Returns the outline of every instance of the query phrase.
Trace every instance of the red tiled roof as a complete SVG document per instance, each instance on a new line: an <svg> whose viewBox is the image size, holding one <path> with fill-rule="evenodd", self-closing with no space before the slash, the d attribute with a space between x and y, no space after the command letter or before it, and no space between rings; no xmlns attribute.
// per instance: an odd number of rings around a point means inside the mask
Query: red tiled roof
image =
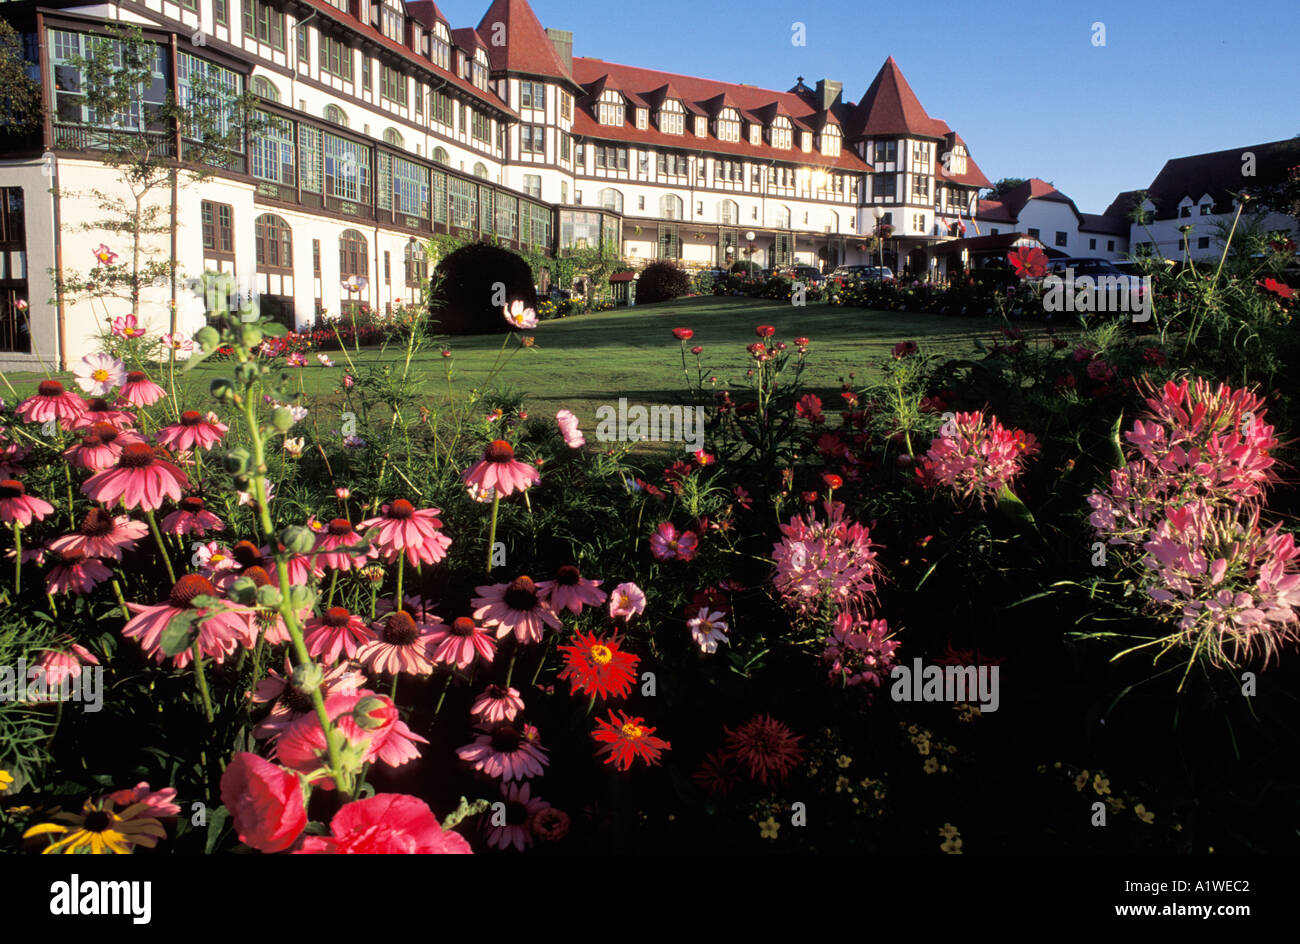
<svg viewBox="0 0 1300 944"><path fill-rule="evenodd" d="M508 41L504 46L488 46L492 72L511 72L572 81L573 77L566 68L554 45L526 0L494 0L478 26L480 33L490 34L496 22L504 23Z"/></svg>
<svg viewBox="0 0 1300 944"><path fill-rule="evenodd" d="M490 49L480 34L473 28L465 27L450 30L451 37L455 45L462 49L474 51L481 48L486 51Z"/></svg>
<svg viewBox="0 0 1300 944"><path fill-rule="evenodd" d="M740 142L724 142L712 137L697 138L689 121L685 135L662 134L653 126L641 131L629 120L620 126L599 125L591 109L600 91L609 88L658 104L665 96L662 91L667 85L683 103L689 115L717 114L723 101L747 115L770 121L777 112L788 116L796 130L811 130L808 121L819 114L797 94L611 63L587 57L573 57L574 79L588 90L588 99L575 109L573 131L575 135L680 150L703 150L767 161L821 165L856 172L870 171L870 166L846 146L838 157L825 157L815 150L805 154L796 146L789 149L774 148L767 144L751 145L745 135Z"/></svg>
<svg viewBox="0 0 1300 944"><path fill-rule="evenodd" d="M1000 199L1012 215L1017 218L1030 199L1036 199L1067 203L1078 214L1072 200L1049 183L1038 178L1032 178L1017 186L1003 193Z"/></svg>
<svg viewBox="0 0 1300 944"><path fill-rule="evenodd" d="M853 110L847 125L848 138L853 139L870 136L905 135L942 138L951 131L944 122L930 118L903 76L894 58L890 56L883 65L861 100Z"/></svg>
<svg viewBox="0 0 1300 944"><path fill-rule="evenodd" d="M449 22L433 0L407 0L406 7L408 15L427 27L431 29L436 21L440 21L445 25L449 26Z"/></svg>
<svg viewBox="0 0 1300 944"><path fill-rule="evenodd" d="M1003 222L1012 223L1016 222L1016 217L1001 201L981 199L977 203L975 218L979 220L985 220L993 222Z"/></svg>
<svg viewBox="0 0 1300 944"><path fill-rule="evenodd" d="M513 110L494 93L480 89L451 71L443 69L432 61L409 48L388 38L370 24L357 19L349 13L338 9L324 0L301 0L316 11L318 16L336 24L343 29L360 35L409 63L418 65L438 76L457 88L513 118L518 118L518 113Z"/></svg>

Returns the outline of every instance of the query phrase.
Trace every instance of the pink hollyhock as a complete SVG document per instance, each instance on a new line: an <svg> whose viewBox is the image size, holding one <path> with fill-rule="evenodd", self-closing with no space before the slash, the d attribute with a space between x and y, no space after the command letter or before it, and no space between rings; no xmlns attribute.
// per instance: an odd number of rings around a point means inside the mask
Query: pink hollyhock
<svg viewBox="0 0 1300 944"><path fill-rule="evenodd" d="M298 776L252 753L242 752L234 756L221 778L220 791L222 803L229 812L235 832L241 842L265 853L279 852L289 848L302 833L307 824L305 802Z"/></svg>
<svg viewBox="0 0 1300 944"><path fill-rule="evenodd" d="M472 850L466 840L453 830L445 830L424 801L409 795L384 793L343 805L330 822L330 837L307 836L298 851L302 854L471 854Z"/></svg>
<svg viewBox="0 0 1300 944"><path fill-rule="evenodd" d="M503 497L508 496L515 491L523 491L540 481L540 474L534 466L515 460L513 448L505 440L495 440L487 446L481 459L466 472L463 479L467 485L472 485L485 492L494 488Z"/></svg>
<svg viewBox="0 0 1300 944"><path fill-rule="evenodd" d="M497 645L491 634L468 617L456 617L449 626L443 626L434 632L432 640L434 646L432 657L434 661L464 669L470 665L476 657L489 664L493 661Z"/></svg>
<svg viewBox="0 0 1300 944"><path fill-rule="evenodd" d="M688 561L693 558L698 546L698 539L694 532L688 530L679 534L670 522L662 522L650 538L651 552L657 560L677 560Z"/></svg>
<svg viewBox="0 0 1300 944"><path fill-rule="evenodd" d="M609 613L612 618L630 619L634 615L644 613L646 602L646 597L643 591L633 582L626 582L618 585L610 595L609 606Z"/></svg>
<svg viewBox="0 0 1300 944"><path fill-rule="evenodd" d="M81 491L95 501L110 507L120 499L126 511L138 507L146 511L157 510L167 497L179 502L184 488L189 484L186 475L173 463L157 456L153 448L143 442L133 442L125 445L116 467L97 473L84 483Z"/></svg>
<svg viewBox="0 0 1300 944"><path fill-rule="evenodd" d="M476 587L478 595L470 602L475 608L473 615L487 627L495 626L498 639L513 632L520 643L541 642L546 625L557 631L562 629L562 624L549 605L542 600L532 579L523 574L510 583Z"/></svg>
<svg viewBox="0 0 1300 944"><path fill-rule="evenodd" d="M93 558L86 557L80 550L68 549L61 551L51 551L53 558L53 565L46 578L46 591L51 595L69 593L81 595L87 593L95 587L112 577L112 571L101 562Z"/></svg>
<svg viewBox="0 0 1300 944"><path fill-rule="evenodd" d="M161 664L166 657L161 648L161 635L174 618L189 611L198 610L203 619L192 624L197 628L200 653L220 663L235 652L241 644L251 648L256 642L256 632L241 612L231 610L227 604L219 603L209 608L195 608L192 601L202 595L217 597L218 590L207 578L196 575L184 575L176 582L165 601L150 607L128 603L127 608L135 616L122 628L123 636L137 640L147 654ZM177 669L184 668L190 664L192 653L189 647L174 655L173 664Z"/></svg>
<svg viewBox="0 0 1300 944"><path fill-rule="evenodd" d="M487 723L513 721L518 713L523 710L525 706L518 690L513 688L491 683L478 697L471 706L470 713L476 720Z"/></svg>
<svg viewBox="0 0 1300 944"><path fill-rule="evenodd" d="M15 409L15 414L26 422L43 424L51 420L57 420L64 430L73 428L76 422L86 411L85 401L74 393L65 391L61 383L54 380L40 381L37 394L22 401Z"/></svg>
<svg viewBox="0 0 1300 944"><path fill-rule="evenodd" d="M874 594L879 573L876 551L867 527L844 519L844 503L827 500L824 504L826 521L819 521L815 509L811 509L803 516L793 516L787 525L781 525L783 540L772 549L777 571L772 582L786 605L805 615L816 613L829 614L848 609L857 611L865 608Z"/></svg>
<svg viewBox="0 0 1300 944"><path fill-rule="evenodd" d="M487 842L490 847L504 850L512 845L520 853L533 844L533 839L530 824L534 816L551 808L551 804L540 798L531 796L531 784L525 783L502 783L505 811L505 825L495 825L490 821L487 827L488 837Z"/></svg>
<svg viewBox="0 0 1300 944"><path fill-rule="evenodd" d="M549 761L534 728L525 725L523 729L511 723L503 722L489 725L478 725L475 729L479 732L472 743L457 749L457 755L481 772L504 781L523 780L542 775Z"/></svg>
<svg viewBox="0 0 1300 944"><path fill-rule="evenodd" d="M148 535L148 526L125 515L116 517L97 507L92 507L87 513L77 531L57 539L50 544L50 550L59 552L78 551L86 557L110 558L121 561L123 552L135 549L138 541Z"/></svg>
<svg viewBox="0 0 1300 944"><path fill-rule="evenodd" d="M0 522L9 525L16 523L25 527L30 525L33 520L41 521L55 510L51 504L35 496L28 495L23 484L16 480L0 480Z"/></svg>
<svg viewBox="0 0 1300 944"><path fill-rule="evenodd" d="M315 557L317 566L328 569L343 571L361 568L379 555L378 549L372 546L359 555L345 552L340 548L357 547L364 543L364 538L357 532L346 518L334 518L322 529L318 532Z"/></svg>
<svg viewBox="0 0 1300 944"><path fill-rule="evenodd" d="M555 579L537 583L538 596L556 612L566 609L576 615L581 613L583 606L600 606L607 598L607 594L599 588L601 581L586 580L582 577L577 567L570 565L564 565L559 568Z"/></svg>
<svg viewBox="0 0 1300 944"><path fill-rule="evenodd" d="M437 516L442 513L439 508L417 509L406 499L398 499L381 507L381 516L362 521L357 527L362 532L378 527L373 543L388 562L397 561L404 552L411 566L419 568L423 563L434 564L444 559L452 540L440 532L443 523Z"/></svg>
<svg viewBox="0 0 1300 944"><path fill-rule="evenodd" d="M304 628L309 654L320 659L327 665L336 664L343 655L349 660L356 658L361 647L377 638L375 633L367 626L362 618L351 613L344 607L335 606L328 609L318 617L308 620Z"/></svg>
<svg viewBox="0 0 1300 944"><path fill-rule="evenodd" d="M957 413L952 422L951 434L935 438L916 472L921 483L929 487L947 487L963 499L977 498L982 505L988 498L996 496L1024 471L1025 459L1037 452L1037 442L1034 436L1021 430L1010 430L1002 426L995 417L985 418L982 413Z"/></svg>
<svg viewBox="0 0 1300 944"><path fill-rule="evenodd" d="M149 379L143 371L129 371L126 376L126 382L122 387L117 401L119 405L131 405L137 407L147 407L159 401L167 395L165 389Z"/></svg>
<svg viewBox="0 0 1300 944"><path fill-rule="evenodd" d="M888 678L895 661L895 652L901 643L889 637L889 630L885 620L868 620L857 617L846 611L837 615L834 625L826 638L822 659L827 666L830 681L847 686L869 686L877 688Z"/></svg>
<svg viewBox="0 0 1300 944"><path fill-rule="evenodd" d="M197 411L189 410L181 413L179 423L164 427L158 431L156 438L158 444L177 452L198 449L210 449L219 442L228 431L228 425L219 422L215 414L210 412L205 415Z"/></svg>
<svg viewBox="0 0 1300 944"><path fill-rule="evenodd" d="M585 445L586 440L579 428L578 418L570 410L562 409L556 413L556 420L566 445L571 448L579 448Z"/></svg>
<svg viewBox="0 0 1300 944"><path fill-rule="evenodd" d="M203 500L197 497L187 496L178 503L178 509L165 517L161 526L162 532L183 536L194 534L200 537L206 536L209 531L223 531L225 526L216 515L206 510Z"/></svg>

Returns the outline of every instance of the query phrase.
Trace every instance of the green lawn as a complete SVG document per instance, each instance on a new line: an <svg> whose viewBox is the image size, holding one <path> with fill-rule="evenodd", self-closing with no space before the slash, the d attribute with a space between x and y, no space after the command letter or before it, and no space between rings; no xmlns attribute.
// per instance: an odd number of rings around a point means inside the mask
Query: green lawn
<svg viewBox="0 0 1300 944"><path fill-rule="evenodd" d="M589 431L599 406L625 396L633 403L669 403L684 388L679 345L670 332L673 327L691 327L696 334L689 345L703 345L706 376L717 375L720 384L739 385L750 362L745 346L756 340L754 326L769 323L777 328L775 339L791 344L798 335L811 339L805 383L820 393L834 395L841 377L855 371L860 382L870 375L870 363L888 354L897 341L912 339L931 351L969 352L972 337L988 337L997 329L985 320L921 314L873 311L815 303L800 309L782 301L698 296L667 303L584 315L544 322L534 329L535 348L516 352L495 382L523 394L531 413L548 416L564 406L574 411ZM457 396L486 379L501 349L503 335L455 337L445 344L452 349ZM431 408L446 400L442 343L436 341L415 357L411 371L421 378ZM301 370L304 391L310 396L328 396L338 387L347 360L334 350L335 368L322 368L310 354L308 367ZM229 363L203 363L181 382L199 396L180 394L190 405L205 397L210 380L229 372ZM404 351L393 346L386 351L367 349L349 355L360 374L381 361L400 363ZM30 395L41 377L35 374L10 374L7 378L20 395ZM688 364L694 372L694 357L688 353ZM511 338L506 351L519 347ZM71 374L60 377L70 385Z"/></svg>

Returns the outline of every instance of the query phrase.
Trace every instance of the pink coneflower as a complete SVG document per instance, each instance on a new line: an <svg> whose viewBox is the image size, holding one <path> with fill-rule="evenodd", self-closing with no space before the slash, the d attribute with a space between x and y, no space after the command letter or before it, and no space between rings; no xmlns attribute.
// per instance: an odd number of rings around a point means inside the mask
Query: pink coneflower
<svg viewBox="0 0 1300 944"><path fill-rule="evenodd" d="M114 409L103 398L97 397L85 402L85 410L73 424L73 429L80 429L92 426L97 423L106 423L119 431L126 429L134 425L135 417L132 413Z"/></svg>
<svg viewBox="0 0 1300 944"><path fill-rule="evenodd" d="M481 459L466 472L463 478L468 485L473 485L485 491L493 488L504 497L517 490L523 491L540 481L540 474L535 467L514 459L513 448L505 440L496 440L487 446Z"/></svg>
<svg viewBox="0 0 1300 944"><path fill-rule="evenodd" d="M531 785L527 783L502 783L502 794L505 799L505 825L487 825L487 842L490 847L503 850L512 845L520 853L533 844L533 836L529 826L534 816L551 807L550 803L540 798L531 796Z"/></svg>
<svg viewBox="0 0 1300 944"><path fill-rule="evenodd" d="M85 401L75 393L65 391L61 383L54 380L40 381L37 394L21 402L15 409L15 414L28 423L45 423L51 420L58 420L63 429L72 429L75 423L86 411Z"/></svg>
<svg viewBox="0 0 1300 944"><path fill-rule="evenodd" d="M120 359L104 353L96 353L84 356L80 364L74 369L77 385L88 394L98 397L105 396L114 388L122 384L126 377L125 366Z"/></svg>
<svg viewBox="0 0 1300 944"><path fill-rule="evenodd" d="M16 480L0 480L0 522L11 525L16 522L25 527L30 525L33 520L42 520L54 511L53 506L44 500L26 493L24 485Z"/></svg>
<svg viewBox="0 0 1300 944"><path fill-rule="evenodd" d="M210 531L224 531L224 523L214 514L206 510L204 501L199 497L187 496L178 502L178 509L165 517L162 523L161 530L165 533L175 534L181 536L192 534L203 537Z"/></svg>
<svg viewBox="0 0 1300 944"><path fill-rule="evenodd" d="M372 546L363 554L355 555L339 551L338 548L359 546L365 541L346 518L334 518L323 529L318 532L315 559L317 566L345 572L355 568L360 569L371 559L378 556L378 550Z"/></svg>
<svg viewBox="0 0 1300 944"><path fill-rule="evenodd" d="M32 450L28 447L22 446L15 442L6 442L0 441L0 478L16 478L25 472L23 463ZM5 430L0 426L0 435Z"/></svg>
<svg viewBox="0 0 1300 944"><path fill-rule="evenodd" d="M116 465L120 457L122 449L128 442L144 442L143 438L133 430L120 431L110 423L96 423L86 428L79 442L65 451L63 455L74 466L97 472L109 469Z"/></svg>
<svg viewBox="0 0 1300 944"><path fill-rule="evenodd" d="M152 791L148 782L140 782L134 788L119 790L108 795L118 806L123 808L142 803L147 807L146 814L155 818L162 818L179 815L181 808L175 801L177 792L175 788L166 788L156 791ZM77 645L73 649L81 649Z"/></svg>
<svg viewBox="0 0 1300 944"><path fill-rule="evenodd" d="M782 784L803 758L803 751L798 745L803 736L797 736L784 724L765 714L757 715L734 731L725 728L725 757L735 760L748 771L750 777L765 785L770 781Z"/></svg>
<svg viewBox="0 0 1300 944"><path fill-rule="evenodd" d="M124 446L116 467L97 473L83 484L81 491L95 501L111 506L120 499L127 510L139 507L147 511L157 510L166 497L178 502L189 482L184 473L173 463L157 456L153 448L143 442L132 442Z"/></svg>
<svg viewBox="0 0 1300 944"><path fill-rule="evenodd" d="M559 568L555 579L537 583L538 597L556 612L566 609L576 615L581 613L583 606L599 606L606 601L608 594L599 589L600 581L584 579L575 565L564 565Z"/></svg>
<svg viewBox="0 0 1300 944"><path fill-rule="evenodd" d="M161 648L161 635L174 617L194 608L192 601L199 595L217 597L217 588L207 578L194 574L182 576L175 584L165 601L150 607L127 603L128 610L136 615L122 629L124 637L137 639L146 653L161 664L166 657ZM242 644L250 647L256 643L256 632L242 613L231 610L223 603L202 612L204 619L196 623L201 654L221 663ZM187 648L174 656L174 666L179 669L188 666L191 660L191 649Z"/></svg>
<svg viewBox="0 0 1300 944"><path fill-rule="evenodd" d="M138 541L148 535L148 526L125 515L115 517L102 509L93 506L83 520L77 531L57 539L50 544L50 551L78 551L85 556L121 560L123 552L134 550Z"/></svg>
<svg viewBox="0 0 1300 944"><path fill-rule="evenodd" d="M477 656L487 663L494 661L496 642L492 635L468 617L456 617L449 626L442 626L434 634L435 647L432 658L437 662L466 669Z"/></svg>
<svg viewBox="0 0 1300 944"><path fill-rule="evenodd" d="M586 440L579 428L579 421L575 414L567 409L562 409L556 413L557 424L567 446L571 448L579 448L585 445Z"/></svg>
<svg viewBox="0 0 1300 944"><path fill-rule="evenodd" d="M406 499L398 499L381 507L381 516L362 521L356 528L363 532L377 526L378 532L373 543L389 562L397 561L404 552L412 566L417 567L424 563L435 564L446 557L446 553L452 541L440 532L443 522L437 517L441 512L439 508L417 509Z"/></svg>
<svg viewBox="0 0 1300 944"><path fill-rule="evenodd" d="M228 425L219 422L215 414L210 412L205 415L198 411L188 410L181 414L179 423L164 427L158 431L156 438L158 444L178 452L197 448L210 449L219 442L228 430Z"/></svg>
<svg viewBox="0 0 1300 944"><path fill-rule="evenodd" d="M473 717L482 722L489 723L513 721L519 711L524 709L524 703L517 689L491 683L473 703L470 710Z"/></svg>
<svg viewBox="0 0 1300 944"><path fill-rule="evenodd" d="M61 551L51 551L53 565L46 577L46 592L52 594L73 593L79 595L85 594L99 584L112 577L112 571L95 558L86 557L79 549L68 549Z"/></svg>
<svg viewBox="0 0 1300 944"><path fill-rule="evenodd" d="M376 624L377 636L360 647L355 656L368 670L375 673L429 675L433 670L432 656L434 647L433 626L418 622L406 611L398 609Z"/></svg>
<svg viewBox="0 0 1300 944"><path fill-rule="evenodd" d="M290 657L286 654L283 676L273 668L269 669L267 677L258 682L251 696L254 704L272 703L271 711L253 730L254 738L273 741L299 717L314 713L314 705L310 694L292 685L293 667ZM364 685L365 677L351 662L342 662L326 668L320 689L327 701L332 692L354 693Z"/></svg>
<svg viewBox="0 0 1300 944"><path fill-rule="evenodd" d="M41 654L38 665L42 672L45 685L50 688L57 688L66 679L72 680L80 677L84 665L100 665L99 660L85 648L78 644L71 644L68 651L47 651Z"/></svg>
<svg viewBox="0 0 1300 944"><path fill-rule="evenodd" d="M362 619L343 607L334 606L328 609L319 617L308 620L304 627L306 634L305 640L310 654L321 659L327 665L338 662L342 654L350 660L356 657L361 647L377 638L375 634Z"/></svg>
<svg viewBox="0 0 1300 944"><path fill-rule="evenodd" d="M717 611L710 611L708 607L701 607L696 615L687 621L692 637L703 653L715 653L719 644L729 642L727 635L728 625L723 618L724 614Z"/></svg>
<svg viewBox="0 0 1300 944"><path fill-rule="evenodd" d="M693 558L698 546L698 539L694 532L689 530L678 533L672 523L665 521L659 525L650 538L651 552L657 560L677 560L688 561Z"/></svg>
<svg viewBox="0 0 1300 944"><path fill-rule="evenodd" d="M611 618L618 618L629 619L633 616L644 612L646 604L646 598L644 593L634 582L625 582L617 586L611 594L609 602L609 611Z"/></svg>
<svg viewBox="0 0 1300 944"><path fill-rule="evenodd" d="M501 722L497 724L476 726L479 733L473 743L457 749L458 756L471 764L476 769L490 776L506 781L523 780L542 775L549 761L540 742L530 738L513 723Z"/></svg>
<svg viewBox="0 0 1300 944"><path fill-rule="evenodd" d="M475 607L474 618L482 620L485 626L496 626L497 637L501 638L513 631L519 643L540 642L547 625L558 631L563 627L549 605L541 600L536 586L530 577L522 575L510 583L475 587L480 595L470 602Z"/></svg>
<svg viewBox="0 0 1300 944"><path fill-rule="evenodd" d="M129 371L127 375L126 383L122 387L117 401L119 405L129 404L138 407L147 407L157 402L166 396L164 388L149 379L143 371Z"/></svg>

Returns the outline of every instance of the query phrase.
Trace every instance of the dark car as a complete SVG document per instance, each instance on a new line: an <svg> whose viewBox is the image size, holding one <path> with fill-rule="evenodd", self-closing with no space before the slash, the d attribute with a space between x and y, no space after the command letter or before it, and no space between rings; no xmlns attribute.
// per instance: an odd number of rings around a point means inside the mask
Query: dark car
<svg viewBox="0 0 1300 944"><path fill-rule="evenodd" d="M785 273L792 279L813 287L820 285L825 277L816 267L805 265L798 265L788 268Z"/></svg>

